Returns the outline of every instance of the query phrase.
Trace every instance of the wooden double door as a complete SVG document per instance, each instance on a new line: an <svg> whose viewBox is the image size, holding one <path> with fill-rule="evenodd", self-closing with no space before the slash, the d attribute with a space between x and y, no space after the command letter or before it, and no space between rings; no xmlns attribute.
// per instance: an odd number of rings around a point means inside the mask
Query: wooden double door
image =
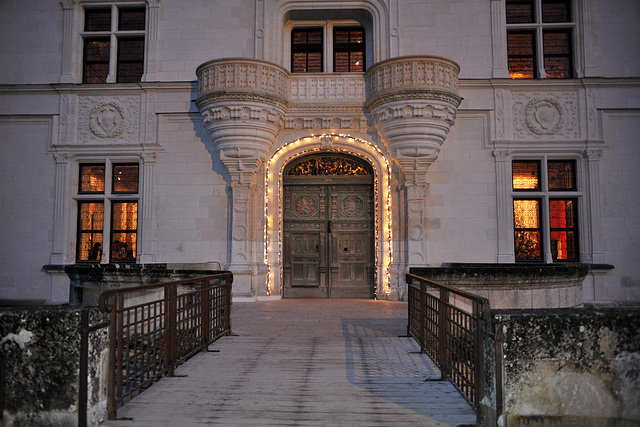
<svg viewBox="0 0 640 427"><path fill-rule="evenodd" d="M326 176L321 178L303 177L290 177L284 179L283 216L283 269L284 277L283 298L374 298L374 202L372 177Z"/></svg>

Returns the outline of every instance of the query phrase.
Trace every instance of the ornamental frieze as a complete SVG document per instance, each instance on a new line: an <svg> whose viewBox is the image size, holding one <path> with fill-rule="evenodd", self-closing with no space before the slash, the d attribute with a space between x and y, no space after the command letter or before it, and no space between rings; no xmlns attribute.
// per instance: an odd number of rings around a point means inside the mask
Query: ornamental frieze
<svg viewBox="0 0 640 427"><path fill-rule="evenodd" d="M578 96L576 92L564 92L553 94L521 92L522 93L513 93L514 121L514 137L521 139L579 139L579 125L576 112L577 110Z"/></svg>
<svg viewBox="0 0 640 427"><path fill-rule="evenodd" d="M329 102L333 103L356 102L362 103L365 99L365 82L362 76L334 76L328 75L326 76L311 77L305 76L301 77L297 76L292 76L289 80L289 98L291 102L306 103L325 103Z"/></svg>
<svg viewBox="0 0 640 427"><path fill-rule="evenodd" d="M137 142L139 138L139 97L79 97L78 142L99 142L113 140L128 142Z"/></svg>

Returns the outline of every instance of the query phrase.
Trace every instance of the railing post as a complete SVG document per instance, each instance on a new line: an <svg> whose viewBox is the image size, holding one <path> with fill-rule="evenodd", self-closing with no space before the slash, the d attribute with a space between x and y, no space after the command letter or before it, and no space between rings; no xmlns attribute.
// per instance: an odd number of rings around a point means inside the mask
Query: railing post
<svg viewBox="0 0 640 427"><path fill-rule="evenodd" d="M166 307L165 314L165 331L166 335L165 344L165 358L169 377L170 376L174 376L174 372L177 358L176 337L177 333L177 287L172 285L167 285L164 289L164 295Z"/></svg>
<svg viewBox="0 0 640 427"><path fill-rule="evenodd" d="M425 282L420 282L419 304L420 304L419 311L420 309L419 334L420 340L421 352L426 352L427 332L427 324L428 320L427 311L427 288Z"/></svg>
<svg viewBox="0 0 640 427"><path fill-rule="evenodd" d="M440 289L440 306L438 323L439 345L439 350L441 374L441 380L447 380L449 370L448 343L448 339L447 335L448 331L448 315L449 291L445 289Z"/></svg>
<svg viewBox="0 0 640 427"><path fill-rule="evenodd" d="M205 351L208 351L208 348L210 340L210 333L211 315L212 313L210 309L211 304L210 303L210 283L209 279L201 279L199 286L201 306L201 314L202 336L202 343Z"/></svg>
<svg viewBox="0 0 640 427"><path fill-rule="evenodd" d="M117 313L119 309L119 296L112 296L112 305L110 313L109 344L108 378L107 389L108 398L107 403L107 418L113 420L117 418L116 391L116 354L118 350L116 346L118 329L117 322Z"/></svg>
<svg viewBox="0 0 640 427"><path fill-rule="evenodd" d="M88 346L89 324L89 317L87 309L81 309L80 328L80 336L81 340L80 345L79 388L78 403L78 427L84 427L87 425L87 395L88 387L87 383L88 365Z"/></svg>
<svg viewBox="0 0 640 427"><path fill-rule="evenodd" d="M225 278L225 288L224 292L225 296L224 306L225 314L225 330L227 331L227 335L232 335L231 324L231 305L232 291L231 293L232 287L233 277L234 276L230 275Z"/></svg>

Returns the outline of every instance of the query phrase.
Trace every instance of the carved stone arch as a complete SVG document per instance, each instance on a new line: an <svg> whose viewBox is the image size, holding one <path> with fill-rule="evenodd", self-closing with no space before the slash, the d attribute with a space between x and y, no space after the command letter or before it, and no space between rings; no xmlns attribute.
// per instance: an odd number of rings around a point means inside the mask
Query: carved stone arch
<svg viewBox="0 0 640 427"><path fill-rule="evenodd" d="M389 161L375 144L345 135L328 134L330 135L312 135L291 141L277 148L268 163L265 180L265 261L269 270L268 285L270 294L280 295L282 275L282 237L281 233L282 217L282 184L283 172L286 166L302 156L314 153L341 153L360 158L371 166L374 177L376 227L375 240L377 289L379 297L395 299L403 291L391 288L396 281L390 280L390 266L393 262L393 251L392 236L394 224L391 212L390 170Z"/></svg>

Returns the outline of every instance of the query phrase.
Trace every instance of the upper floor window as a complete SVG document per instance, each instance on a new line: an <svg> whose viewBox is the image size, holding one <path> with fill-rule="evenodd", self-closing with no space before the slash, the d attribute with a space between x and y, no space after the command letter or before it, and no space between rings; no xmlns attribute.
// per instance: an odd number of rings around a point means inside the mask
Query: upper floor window
<svg viewBox="0 0 640 427"><path fill-rule="evenodd" d="M366 51L365 32L363 28L357 27L325 25L321 27L306 27L294 28L291 33L291 69L293 73L320 72L325 71L325 58L331 58L331 63L327 66L335 72L364 72ZM328 31L331 36L324 38Z"/></svg>
<svg viewBox="0 0 640 427"><path fill-rule="evenodd" d="M110 262L135 262L137 249L138 209L139 177L139 165L134 163L112 164L107 162L96 164L80 164L79 169L77 248L75 257L78 262L88 261L101 262L103 251L110 254L109 258ZM106 234L109 238L105 239Z"/></svg>
<svg viewBox="0 0 640 427"><path fill-rule="evenodd" d="M506 0L507 48L509 74L511 78L573 78L573 36L575 29L575 24L572 19L571 0Z"/></svg>
<svg viewBox="0 0 640 427"><path fill-rule="evenodd" d="M516 261L532 261L545 262L548 253L553 261L579 261L578 232L578 220L577 209L579 194L576 187L575 160L553 160L544 158L540 160L514 160L512 164L512 180L515 256Z"/></svg>
<svg viewBox="0 0 640 427"><path fill-rule="evenodd" d="M303 72L323 72L323 28L304 28L302 29L294 29L292 32L291 41L292 63L292 72L296 73Z"/></svg>
<svg viewBox="0 0 640 427"><path fill-rule="evenodd" d="M114 6L103 8L91 8L85 10L83 38L83 83L99 83L116 82L121 83L140 82L144 71L145 25L146 16L145 7L122 7Z"/></svg>

